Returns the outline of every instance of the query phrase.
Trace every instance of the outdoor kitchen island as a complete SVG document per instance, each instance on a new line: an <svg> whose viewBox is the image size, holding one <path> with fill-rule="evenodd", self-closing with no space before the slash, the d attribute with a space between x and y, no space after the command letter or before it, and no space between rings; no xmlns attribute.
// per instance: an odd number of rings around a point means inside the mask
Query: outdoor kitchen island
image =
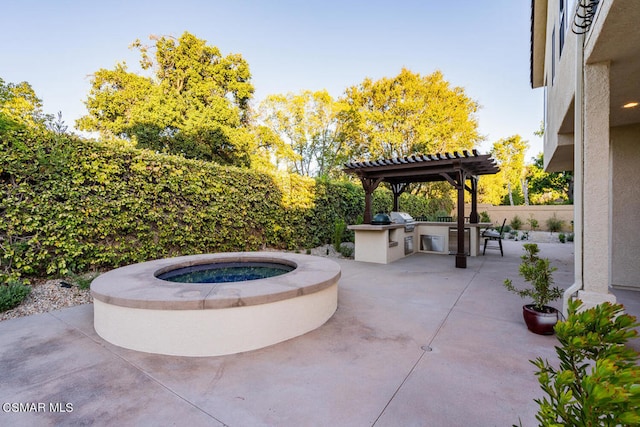
<svg viewBox="0 0 640 427"><path fill-rule="evenodd" d="M442 254L456 253L457 241L457 222L416 221L413 228L406 228L405 224L394 223L383 225L364 224L360 225L351 225L347 228L355 232L355 260L360 261L387 264L418 252ZM465 223L465 251L471 256L477 256L480 251L480 236L481 230L494 225L491 223Z"/></svg>

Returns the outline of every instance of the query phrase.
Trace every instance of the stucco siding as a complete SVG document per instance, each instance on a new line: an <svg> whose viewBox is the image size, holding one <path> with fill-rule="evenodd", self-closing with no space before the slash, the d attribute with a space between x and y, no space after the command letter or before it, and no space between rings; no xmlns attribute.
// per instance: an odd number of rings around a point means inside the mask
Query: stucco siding
<svg viewBox="0 0 640 427"><path fill-rule="evenodd" d="M544 150L545 170L554 171L572 169L573 155L573 125L576 72L576 35L569 30L565 34L564 46L551 49L551 37L547 41L545 64L545 73L547 85L547 106L544 143ZM547 24L547 35L555 31L556 43L558 43L559 35L558 12L556 6L548 9Z"/></svg>
<svg viewBox="0 0 640 427"><path fill-rule="evenodd" d="M640 252L640 174L638 168L640 164L640 125L627 126L612 128L611 133L612 157L612 168L613 172L612 183L612 282L613 286L628 287L640 289L640 263L638 259Z"/></svg>
<svg viewBox="0 0 640 427"><path fill-rule="evenodd" d="M585 66L585 116L584 145L583 207L584 214L583 223L583 283L585 291L607 294L610 281L610 251L611 244L610 233L611 227L610 214L610 204L611 160L609 118L609 63L599 63Z"/></svg>

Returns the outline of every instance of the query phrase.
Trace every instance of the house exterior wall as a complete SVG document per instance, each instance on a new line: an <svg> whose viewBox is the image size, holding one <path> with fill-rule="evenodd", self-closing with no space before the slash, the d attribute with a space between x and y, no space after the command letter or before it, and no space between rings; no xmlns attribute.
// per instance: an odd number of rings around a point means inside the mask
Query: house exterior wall
<svg viewBox="0 0 640 427"><path fill-rule="evenodd" d="M546 96L546 109L544 117L545 124L544 147L544 166L546 170L552 172L572 169L573 161L574 128L573 123L575 88L576 35L565 26L564 35L564 42L560 50L560 19L557 1L552 1L547 9L547 35L545 51L544 68ZM565 16L567 23L569 19Z"/></svg>
<svg viewBox="0 0 640 427"><path fill-rule="evenodd" d="M609 292L611 285L640 290L640 239L636 238L640 217L640 117L635 109L623 110L622 105L640 97L640 35L637 30L640 25L640 2L629 0L600 1L593 17L593 22L584 36L578 36L569 30L564 36L564 44L560 53L560 0L533 0L532 29L532 87L545 87L545 125L544 158L546 171L574 170L576 266L575 281L581 289L577 295L591 305L615 299ZM575 13L575 2L569 0L566 11L569 29ZM544 52L540 43L543 27L545 32ZM545 25L535 20L546 19Z"/></svg>
<svg viewBox="0 0 640 427"><path fill-rule="evenodd" d="M585 67L584 111L583 184L582 192L584 208L583 228L583 288L593 292L607 295L610 282L610 265L611 241L609 237L611 228L610 213L610 181L609 106L609 63L601 63Z"/></svg>
<svg viewBox="0 0 640 427"><path fill-rule="evenodd" d="M634 289L640 289L640 269L639 265L640 243L640 174L638 170L640 163L640 124L611 128L612 168L615 172L612 182L612 230L611 239L613 243L611 249L611 282L614 287Z"/></svg>

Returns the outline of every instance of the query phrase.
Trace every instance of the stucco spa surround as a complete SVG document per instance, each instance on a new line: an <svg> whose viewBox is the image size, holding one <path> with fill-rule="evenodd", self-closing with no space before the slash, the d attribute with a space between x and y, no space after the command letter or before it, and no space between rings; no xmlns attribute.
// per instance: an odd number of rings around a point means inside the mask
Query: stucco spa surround
<svg viewBox="0 0 640 427"><path fill-rule="evenodd" d="M307 255L273 252L238 252L188 256L144 262L112 270L93 280L91 291L94 301L94 326L97 333L107 341L121 347L145 352L181 356L212 356L232 354L261 348L302 335L323 325L337 310L338 281L341 273L338 263L325 258ZM185 267L225 262L257 262L281 264L294 268L290 272L274 277L255 280L223 283L176 283L160 279L160 274Z"/></svg>

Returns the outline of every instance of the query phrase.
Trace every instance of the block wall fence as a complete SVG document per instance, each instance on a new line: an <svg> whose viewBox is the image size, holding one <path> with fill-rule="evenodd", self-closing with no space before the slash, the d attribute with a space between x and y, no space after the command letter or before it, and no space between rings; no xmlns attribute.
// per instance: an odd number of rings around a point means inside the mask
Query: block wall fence
<svg viewBox="0 0 640 427"><path fill-rule="evenodd" d="M572 223L574 216L574 209L573 205L541 205L519 206L496 206L489 204L478 204L478 213L487 212L491 220L495 225L500 226L505 217L507 226L516 215L519 217L523 224L520 230L531 230L531 226L527 221L531 218L538 220L538 226L537 230L544 231L548 231L546 221L554 215L563 222L562 232L573 232ZM471 209L470 204L465 204L465 215L468 215ZM457 211L455 208L451 215L456 215Z"/></svg>

